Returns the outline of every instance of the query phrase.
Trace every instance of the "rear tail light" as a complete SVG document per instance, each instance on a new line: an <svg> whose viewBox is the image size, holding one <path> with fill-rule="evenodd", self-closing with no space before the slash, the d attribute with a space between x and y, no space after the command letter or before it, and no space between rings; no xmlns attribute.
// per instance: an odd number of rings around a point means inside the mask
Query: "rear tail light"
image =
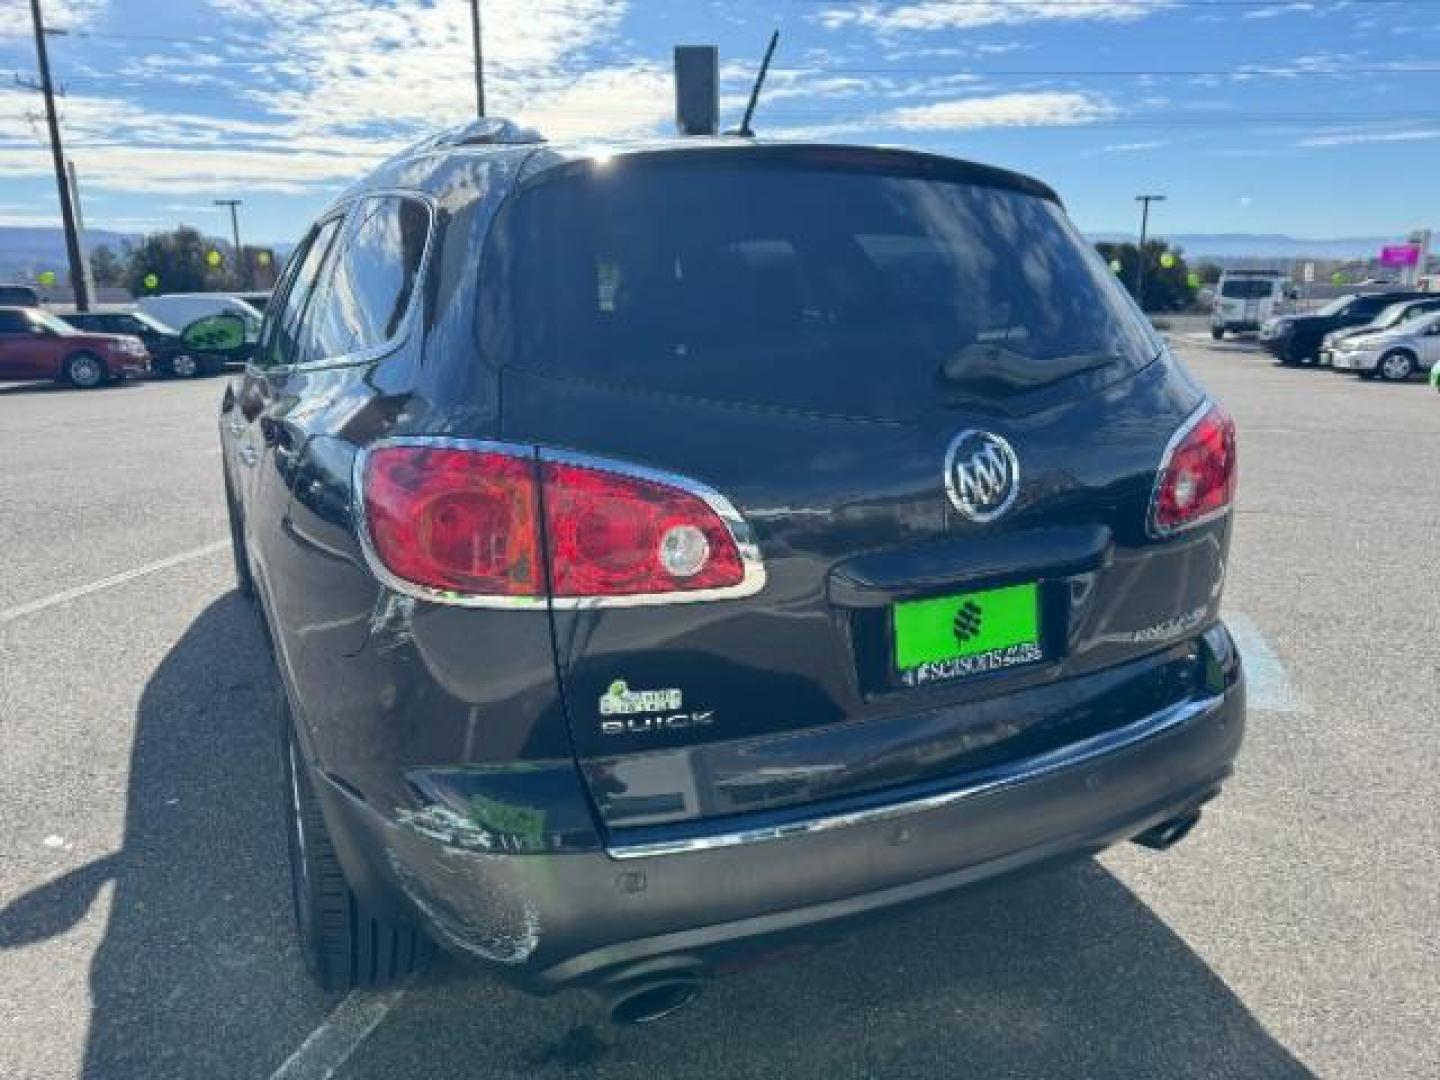
<svg viewBox="0 0 1440 1080"><path fill-rule="evenodd" d="M600 460L511 446L416 439L382 444L366 452L357 463L356 482L366 557L379 577L398 591L439 601L476 606L526 606L547 600L564 605L667 603L749 595L763 586L764 572L745 522L723 496L686 479Z"/></svg>
<svg viewBox="0 0 1440 1080"><path fill-rule="evenodd" d="M1162 460L1151 505L1151 530L1155 535L1168 536L1214 519L1229 511L1234 496L1237 478L1236 433L1233 421L1227 412L1217 404L1207 403L1194 413L1173 437Z"/></svg>
<svg viewBox="0 0 1440 1080"><path fill-rule="evenodd" d="M418 445L381 446L367 454L362 478L363 516L369 544L384 569L397 580L437 592L500 597L537 597L544 593L544 574L541 566L538 495L533 458L494 450Z"/></svg>
<svg viewBox="0 0 1440 1080"><path fill-rule="evenodd" d="M555 597L626 596L731 588L741 584L746 572L737 541L715 510L696 494L665 483L576 464L545 462L541 467L552 587Z"/></svg>

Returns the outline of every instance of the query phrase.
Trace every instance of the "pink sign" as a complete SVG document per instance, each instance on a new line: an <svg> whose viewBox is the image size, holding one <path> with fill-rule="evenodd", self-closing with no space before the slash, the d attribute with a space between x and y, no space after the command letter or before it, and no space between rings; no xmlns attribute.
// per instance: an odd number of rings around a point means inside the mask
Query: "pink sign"
<svg viewBox="0 0 1440 1080"><path fill-rule="evenodd" d="M1419 259L1419 246L1411 244L1403 245L1389 245L1382 248L1380 255L1380 265L1387 267L1408 267L1417 266Z"/></svg>

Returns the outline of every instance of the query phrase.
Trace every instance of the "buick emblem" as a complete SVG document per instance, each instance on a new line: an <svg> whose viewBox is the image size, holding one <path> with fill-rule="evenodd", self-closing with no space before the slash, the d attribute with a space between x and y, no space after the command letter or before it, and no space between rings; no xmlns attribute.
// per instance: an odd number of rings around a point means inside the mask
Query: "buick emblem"
<svg viewBox="0 0 1440 1080"><path fill-rule="evenodd" d="M992 521L1004 514L1013 503L1019 492L1019 465L1013 449L1004 438L989 432L973 429L960 433L950 444L945 457L944 476L947 493L953 505L968 519L982 523Z"/></svg>

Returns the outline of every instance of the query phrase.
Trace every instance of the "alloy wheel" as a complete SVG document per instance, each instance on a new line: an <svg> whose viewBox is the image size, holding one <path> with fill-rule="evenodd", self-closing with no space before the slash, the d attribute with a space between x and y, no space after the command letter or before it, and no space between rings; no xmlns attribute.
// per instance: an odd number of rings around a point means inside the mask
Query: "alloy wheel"
<svg viewBox="0 0 1440 1080"><path fill-rule="evenodd" d="M1405 354L1397 352L1386 355L1382 360L1380 367L1382 377L1388 381L1403 381L1409 377L1413 368L1413 364L1410 358Z"/></svg>
<svg viewBox="0 0 1440 1080"><path fill-rule="evenodd" d="M81 355L72 359L68 366L68 375L74 385L81 388L90 388L96 386L102 381L104 374L103 367L97 359L88 355Z"/></svg>

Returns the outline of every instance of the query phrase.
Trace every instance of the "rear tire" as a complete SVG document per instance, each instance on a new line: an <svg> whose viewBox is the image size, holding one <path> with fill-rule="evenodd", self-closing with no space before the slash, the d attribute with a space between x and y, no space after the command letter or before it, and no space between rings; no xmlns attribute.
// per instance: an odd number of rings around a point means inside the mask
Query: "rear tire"
<svg viewBox="0 0 1440 1080"><path fill-rule="evenodd" d="M1415 357L1407 351L1397 349L1389 352L1380 357L1375 370L1381 380L1389 382L1405 382L1414 374L1416 368Z"/></svg>
<svg viewBox="0 0 1440 1080"><path fill-rule="evenodd" d="M348 886L328 833L293 726L289 710L283 699L280 708L281 758L285 785L284 800L293 896L301 948L311 975L325 990L344 991L359 987L383 987L396 983L422 965L434 949L428 938L414 926L374 916Z"/></svg>
<svg viewBox="0 0 1440 1080"><path fill-rule="evenodd" d="M1223 327L1216 327L1212 326L1211 331L1211 335L1214 340L1218 341L1223 339L1225 335L1225 331Z"/></svg>
<svg viewBox="0 0 1440 1080"><path fill-rule="evenodd" d="M104 385L108 378L108 371L103 361L93 353L85 352L76 352L65 359L63 367L64 379L77 389L92 389Z"/></svg>

